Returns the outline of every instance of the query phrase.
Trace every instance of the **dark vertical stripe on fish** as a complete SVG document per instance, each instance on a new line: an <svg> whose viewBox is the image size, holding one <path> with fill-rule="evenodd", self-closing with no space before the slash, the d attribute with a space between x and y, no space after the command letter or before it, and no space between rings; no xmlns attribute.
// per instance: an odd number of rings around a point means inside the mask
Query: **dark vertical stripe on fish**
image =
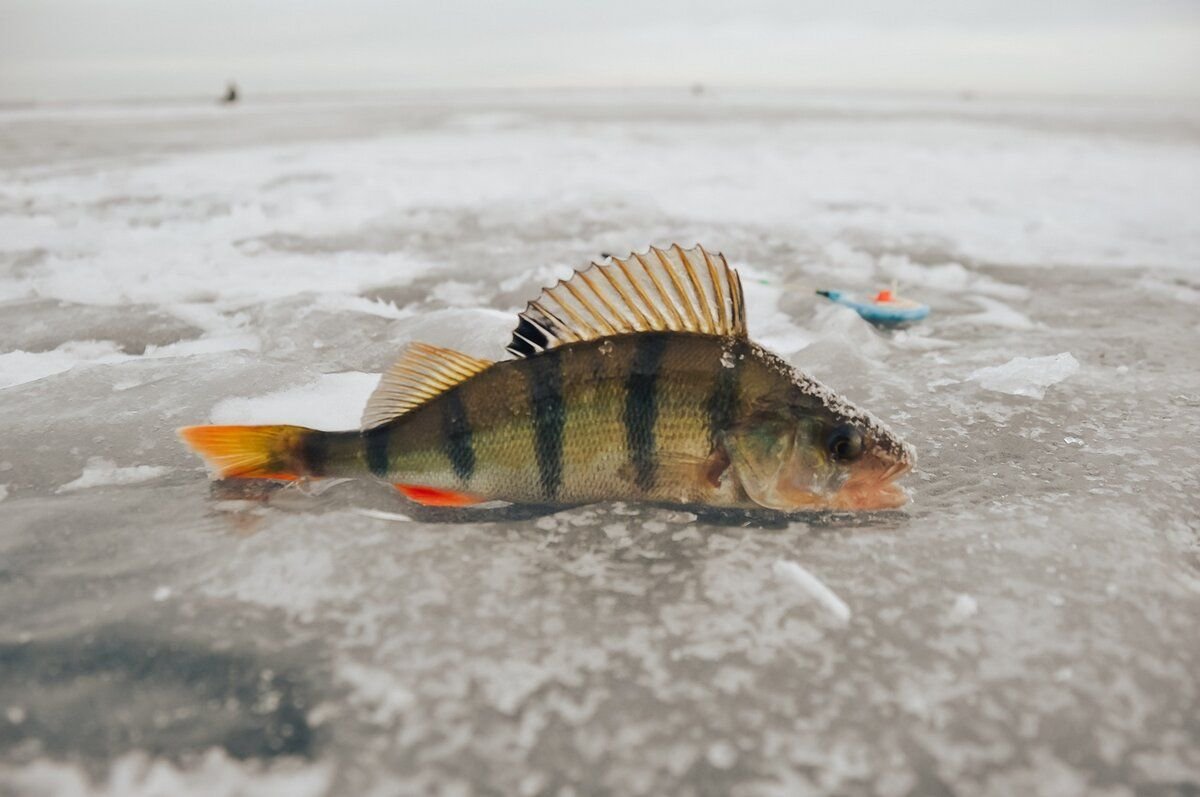
<svg viewBox="0 0 1200 797"><path fill-rule="evenodd" d="M628 454L633 470L633 483L643 491L650 491L655 485L657 468L657 456L655 440L655 426L658 414L657 380L659 366L669 338L665 335L651 333L643 336L637 341L629 375L626 381L626 399L623 419L626 429Z"/></svg>
<svg viewBox="0 0 1200 797"><path fill-rule="evenodd" d="M468 483L475 469L476 461L473 443L472 428L462 399L461 390L455 388L443 395L441 425L443 450L450 462L457 477Z"/></svg>
<svg viewBox="0 0 1200 797"><path fill-rule="evenodd" d="M327 433L319 431L305 431L300 439L299 454L304 473L314 477L324 477L329 457L329 451L330 437Z"/></svg>
<svg viewBox="0 0 1200 797"><path fill-rule="evenodd" d="M724 348L714 387L706 402L706 408L709 442L714 449L722 432L727 431L732 424L737 395L739 374L746 350L746 343L739 339L733 339Z"/></svg>
<svg viewBox="0 0 1200 797"><path fill-rule="evenodd" d="M563 431L566 413L562 389L562 373L561 352L552 349L527 359L526 374L529 385L535 436L535 450L543 497L547 500L555 500L560 489L562 477Z"/></svg>
<svg viewBox="0 0 1200 797"><path fill-rule="evenodd" d="M372 474L381 478L385 478L389 469L388 455L389 437L389 426L385 425L366 430L363 433L367 464Z"/></svg>

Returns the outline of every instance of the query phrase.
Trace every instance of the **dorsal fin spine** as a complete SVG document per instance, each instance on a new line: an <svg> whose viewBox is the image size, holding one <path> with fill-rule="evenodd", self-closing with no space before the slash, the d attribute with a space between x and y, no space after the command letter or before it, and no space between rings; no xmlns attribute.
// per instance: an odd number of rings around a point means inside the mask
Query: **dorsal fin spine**
<svg viewBox="0 0 1200 797"><path fill-rule="evenodd" d="M656 247L652 247L652 251L662 265L678 294L682 308L687 313L687 319L682 321L690 331L699 331L700 324L699 319L692 306L692 299L679 279L665 253Z"/></svg>
<svg viewBox="0 0 1200 797"><path fill-rule="evenodd" d="M571 282L567 282L565 286L603 328L604 334L609 335L618 334L618 329L609 321L609 316L597 308L585 294L584 292L574 286ZM602 297L596 292L590 280L581 273L577 272L580 276L582 284L587 287L595 298L604 301Z"/></svg>
<svg viewBox="0 0 1200 797"><path fill-rule="evenodd" d="M619 266L625 276L654 318L654 321L649 325L656 330L662 330L667 327L667 323L666 319L657 309L654 302L651 301L641 286L634 278L628 269L627 262L617 258L614 258L615 263Z"/></svg>
<svg viewBox="0 0 1200 797"><path fill-rule="evenodd" d="M698 304L704 315L704 322L703 329L708 332L713 332L716 328L709 306L709 302L692 265L683 249L676 243L673 248L685 266L685 270L690 282Z"/></svg>
<svg viewBox="0 0 1200 797"><path fill-rule="evenodd" d="M540 352L545 350L545 343L553 338L553 333L535 320L527 313L521 315L522 320L543 336L543 342L537 342L524 335L520 334L520 324L518 330L513 332L514 338L518 338L528 344L531 350ZM519 352L513 351L513 347L510 343L509 350L514 354ZM530 302L527 308L533 306Z"/></svg>
<svg viewBox="0 0 1200 797"><path fill-rule="evenodd" d="M693 334L746 337L743 290L737 274L720 253L712 254L699 245L687 250L674 243L667 248L649 247L647 251L596 263L547 288L520 313L507 350L517 357L531 356L565 344L595 340L619 334L669 331Z"/></svg>
<svg viewBox="0 0 1200 797"><path fill-rule="evenodd" d="M398 363L389 370L393 373L407 375L418 379L440 385L444 387L450 386L455 383L449 381L441 377L426 370L408 367L402 363Z"/></svg>
<svg viewBox="0 0 1200 797"><path fill-rule="evenodd" d="M587 313L591 316L591 321L578 316L568 305L564 304L564 308L573 319L602 336L614 334L615 330L595 310L586 299L570 282L560 280L559 287L570 293ZM597 327L594 322L598 322L601 326Z"/></svg>
<svg viewBox="0 0 1200 797"><path fill-rule="evenodd" d="M612 274L612 266L604 267L602 266L598 269L626 304L636 315L639 322L648 327L653 326L647 317L627 293Z"/></svg>
<svg viewBox="0 0 1200 797"><path fill-rule="evenodd" d="M560 306L573 323L574 328L580 329L589 337L595 335L600 334L600 331L595 329L591 324L572 309L570 305L564 302L560 301ZM564 287L566 285L561 279L555 289Z"/></svg>
<svg viewBox="0 0 1200 797"><path fill-rule="evenodd" d="M655 274L653 269L647 261L644 256L639 253L633 253L660 295L666 297L670 295L661 281ZM672 302L664 302L664 306L671 314L674 318L677 325L681 327L685 326L683 319L678 310ZM670 322L664 318L665 325L670 328Z"/></svg>
<svg viewBox="0 0 1200 797"><path fill-rule="evenodd" d="M559 327L569 334L573 340L582 340L582 338L555 314L547 309L541 302L536 300L530 303L530 307L534 307L546 317L551 320L557 323ZM559 334L555 331L554 335Z"/></svg>
<svg viewBox="0 0 1200 797"><path fill-rule="evenodd" d="M419 407L491 366L491 361L475 358L452 350L421 343L411 343L383 375L364 411L362 425L364 429L371 429L386 423Z"/></svg>
<svg viewBox="0 0 1200 797"><path fill-rule="evenodd" d="M578 276L589 288L593 294L604 306L608 313L608 317L617 321L620 326L619 330L614 328L614 334L633 331L623 319L617 310L597 288L587 271L577 271ZM607 277L607 270L603 267L599 267L598 270Z"/></svg>
<svg viewBox="0 0 1200 797"><path fill-rule="evenodd" d="M736 271L732 271L731 292L734 297L733 308L733 327L742 335L746 335L746 323L744 315L744 301L740 276Z"/></svg>
<svg viewBox="0 0 1200 797"><path fill-rule="evenodd" d="M719 328L724 329L728 329L728 319L725 306L725 302L720 291L721 281L718 274L716 266L707 250L700 246L700 250L704 258L712 283L717 294L717 304L719 320Z"/></svg>

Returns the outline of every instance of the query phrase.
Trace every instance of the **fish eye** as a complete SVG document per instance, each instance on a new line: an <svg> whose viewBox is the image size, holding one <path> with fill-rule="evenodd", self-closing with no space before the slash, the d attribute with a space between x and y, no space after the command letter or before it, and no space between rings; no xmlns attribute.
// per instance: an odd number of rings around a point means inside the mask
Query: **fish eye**
<svg viewBox="0 0 1200 797"><path fill-rule="evenodd" d="M826 441L826 449L831 458L837 461L846 462L856 460L863 453L863 436L854 426L847 424L841 424L831 430Z"/></svg>

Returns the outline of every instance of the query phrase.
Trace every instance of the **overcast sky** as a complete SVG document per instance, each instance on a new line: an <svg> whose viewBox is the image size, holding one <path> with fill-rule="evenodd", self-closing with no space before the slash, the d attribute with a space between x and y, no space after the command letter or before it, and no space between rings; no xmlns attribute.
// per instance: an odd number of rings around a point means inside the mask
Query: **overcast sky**
<svg viewBox="0 0 1200 797"><path fill-rule="evenodd" d="M236 78L245 92L377 90L434 87L651 86L692 84L846 89L1171 96L1200 97L1200 3L1196 0L1047 0L894 2L887 0L728 0L724 2L629 0L495 0L338 0L0 0L0 100L216 95L227 78Z"/></svg>

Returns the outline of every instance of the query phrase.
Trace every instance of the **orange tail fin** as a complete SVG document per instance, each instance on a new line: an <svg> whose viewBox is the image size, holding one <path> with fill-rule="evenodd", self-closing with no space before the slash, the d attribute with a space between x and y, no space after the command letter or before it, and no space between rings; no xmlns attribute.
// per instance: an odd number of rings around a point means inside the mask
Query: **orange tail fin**
<svg viewBox="0 0 1200 797"><path fill-rule="evenodd" d="M303 457L303 442L308 434L321 434L305 427L285 425L265 425L261 426L197 426L185 427L178 430L180 437L203 458L213 475L222 479L234 478L294 480L306 473Z"/></svg>

